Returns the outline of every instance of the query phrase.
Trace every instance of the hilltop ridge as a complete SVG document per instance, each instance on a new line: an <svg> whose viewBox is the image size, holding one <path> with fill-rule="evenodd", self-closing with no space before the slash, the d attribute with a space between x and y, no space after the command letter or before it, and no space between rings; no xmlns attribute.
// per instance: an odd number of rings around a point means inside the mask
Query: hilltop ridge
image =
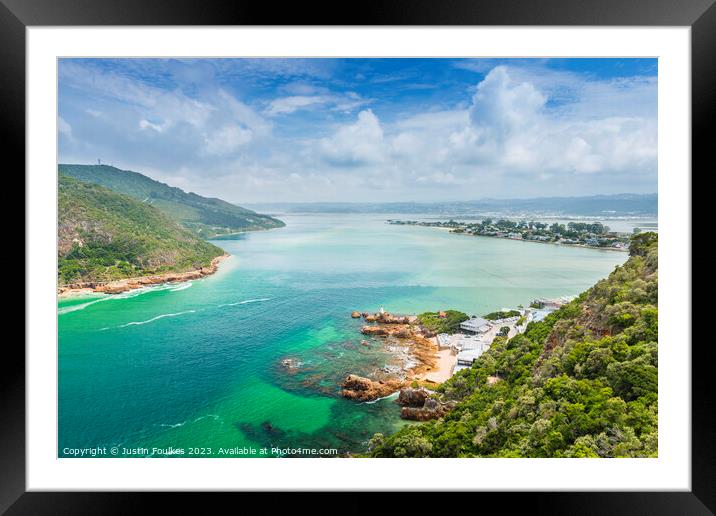
<svg viewBox="0 0 716 516"><path fill-rule="evenodd" d="M206 239L214 239L231 238L238 233L256 230L277 228L285 226L283 222L275 218L238 206L217 198L207 198L192 192L188 193L180 189L152 179L138 172L123 170L107 165L93 165L61 164L57 166L59 173L84 182L96 184L125 195L157 208L199 237Z"/></svg>
<svg viewBox="0 0 716 516"><path fill-rule="evenodd" d="M88 183L60 174L58 182L58 283L60 287L80 283L98 284L120 279L172 272L185 272L211 267L215 258L224 255L224 251L218 247L201 239L182 227L157 208L99 185Z"/></svg>

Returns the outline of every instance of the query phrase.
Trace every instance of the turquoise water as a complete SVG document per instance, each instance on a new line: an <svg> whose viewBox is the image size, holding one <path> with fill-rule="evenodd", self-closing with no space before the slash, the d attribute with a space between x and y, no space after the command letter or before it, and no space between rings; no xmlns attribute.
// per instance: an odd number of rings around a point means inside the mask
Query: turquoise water
<svg viewBox="0 0 716 516"><path fill-rule="evenodd" d="M124 448L147 448L136 452L140 456L162 456L161 450L171 448L218 456L265 455L276 455L269 448L336 448L340 453L361 451L374 432L390 433L404 424L392 399L360 404L340 398L337 385L347 373L371 374L392 360L378 340L361 343L360 322L349 317L352 310L375 311L381 306L392 312L407 313L453 308L476 314L529 303L533 298L579 294L626 259L626 253L456 235L434 228L388 225L385 215L311 215L285 215L286 228L248 234L239 240L215 242L232 254L215 275L189 283L160 286L115 296L91 295L62 300L59 304L59 407L58 456L71 456L70 448L119 447L119 456L126 456ZM298 371L288 371L280 362L287 357L302 362ZM227 455L219 449L235 449Z"/></svg>

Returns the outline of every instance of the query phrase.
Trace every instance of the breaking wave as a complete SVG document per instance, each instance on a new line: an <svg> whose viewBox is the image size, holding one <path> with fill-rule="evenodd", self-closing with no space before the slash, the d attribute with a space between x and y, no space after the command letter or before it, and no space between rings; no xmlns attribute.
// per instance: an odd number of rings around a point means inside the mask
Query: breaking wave
<svg viewBox="0 0 716 516"><path fill-rule="evenodd" d="M142 321L134 321L118 326L119 328L131 326L136 325L141 325L150 323L163 318L170 317L174 317L190 313L195 313L195 310L189 310L181 312L164 314L159 315L148 320Z"/></svg>
<svg viewBox="0 0 716 516"><path fill-rule="evenodd" d="M232 303L227 303L218 305L218 307L235 306L245 304L267 301L271 299L272 298L258 298L256 299L250 299Z"/></svg>
<svg viewBox="0 0 716 516"><path fill-rule="evenodd" d="M87 307L96 303L109 300L109 298L100 298L84 303L70 306L61 308L58 309L58 315L62 315L73 312L77 311L82 310Z"/></svg>

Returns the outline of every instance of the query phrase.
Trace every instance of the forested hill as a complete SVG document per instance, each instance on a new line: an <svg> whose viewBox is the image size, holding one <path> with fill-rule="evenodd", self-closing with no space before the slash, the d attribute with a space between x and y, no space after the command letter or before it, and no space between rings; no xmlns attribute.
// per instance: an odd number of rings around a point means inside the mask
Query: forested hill
<svg viewBox="0 0 716 516"><path fill-rule="evenodd" d="M124 194L156 207L197 235L207 239L227 237L243 231L277 228L285 225L282 221L229 203L220 199L204 197L194 193L187 193L180 189L154 180L137 172L121 170L108 165L79 165L59 164L58 169L59 173L70 176L82 181L101 185L116 192Z"/></svg>
<svg viewBox="0 0 716 516"><path fill-rule="evenodd" d="M61 174L58 181L58 282L60 286L80 282L99 282L173 271L182 272L208 266L212 259L223 254L223 250L197 237L156 208L98 185L79 181Z"/></svg>
<svg viewBox="0 0 716 516"><path fill-rule="evenodd" d="M507 340L499 339L470 368L459 372L438 388L437 398L446 403L457 404L443 419L406 427L388 438L376 433L368 446L373 457L657 457L657 417L658 265L657 234L643 233L633 238L628 261L573 301L540 322L529 324L525 333Z"/></svg>

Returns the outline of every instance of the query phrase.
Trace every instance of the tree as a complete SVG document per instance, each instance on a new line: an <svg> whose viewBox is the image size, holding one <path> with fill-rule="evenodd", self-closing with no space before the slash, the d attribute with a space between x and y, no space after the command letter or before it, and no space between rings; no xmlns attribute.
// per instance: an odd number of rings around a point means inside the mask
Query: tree
<svg viewBox="0 0 716 516"><path fill-rule="evenodd" d="M633 234L630 240L629 252L630 256L647 256L647 254L650 249L658 244L658 234L654 232L646 232L642 233Z"/></svg>

